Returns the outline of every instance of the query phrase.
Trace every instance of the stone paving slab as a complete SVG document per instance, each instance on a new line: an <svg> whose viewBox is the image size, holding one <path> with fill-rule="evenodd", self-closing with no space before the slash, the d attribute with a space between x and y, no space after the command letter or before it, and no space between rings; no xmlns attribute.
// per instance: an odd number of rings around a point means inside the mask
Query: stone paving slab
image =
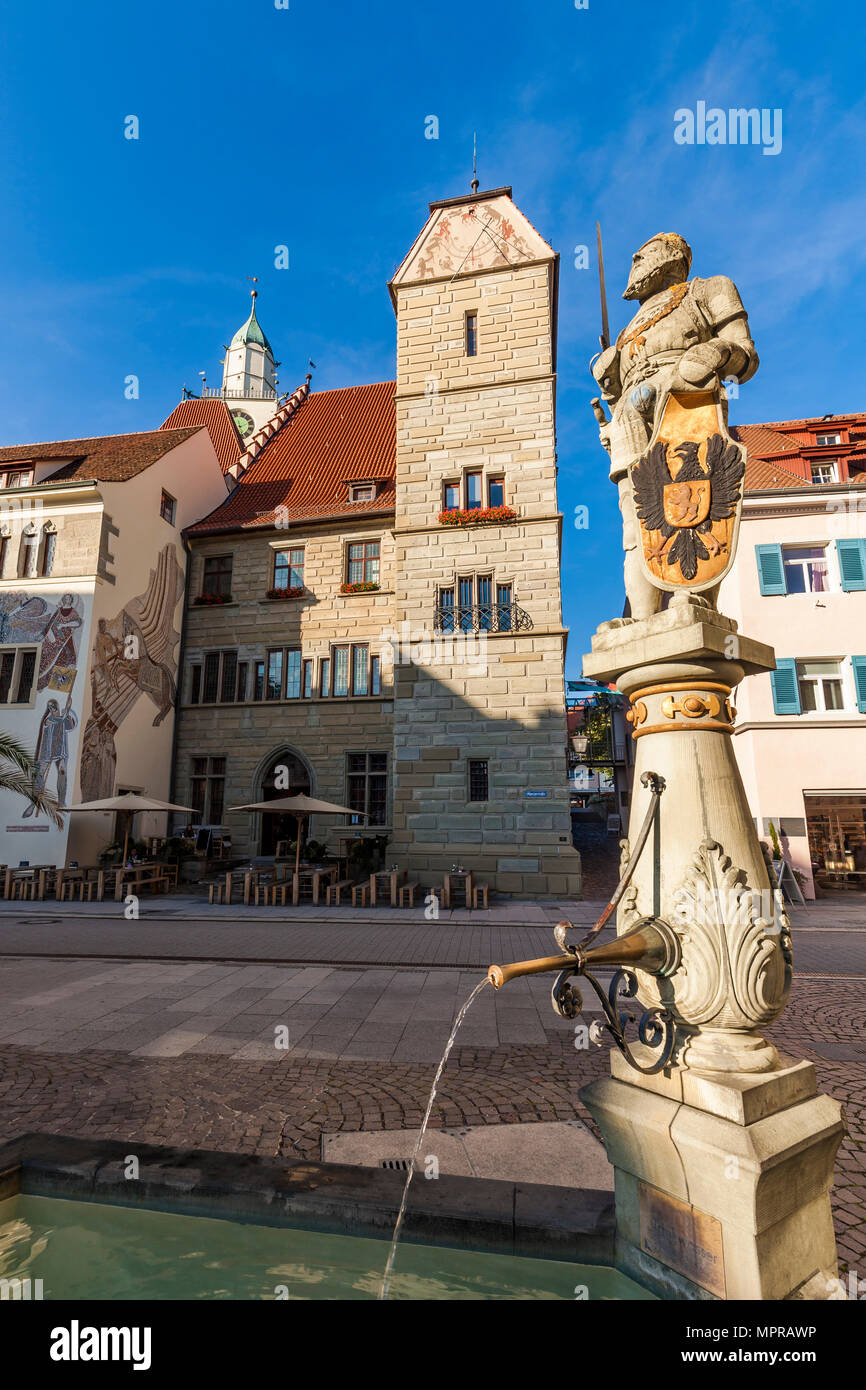
<svg viewBox="0 0 866 1390"><path fill-rule="evenodd" d="M208 969L209 986L197 988L203 966L187 970L185 982L174 983L176 966L153 967L144 981L136 963L91 962L87 975L76 966L68 989L61 983L63 963L47 963L48 987L30 992L35 981L30 961L6 958L0 968L0 1044L31 1047L44 1052L93 1048L145 1057L181 1057L188 1053L280 1062L277 1052L337 1059L367 1057L383 1061L438 1062L460 1005L477 983L478 973L440 970L414 971L408 976L399 970L274 967L244 966L227 965ZM524 980L514 993L487 991L479 996L463 1027L464 1044L494 1048L501 1045L544 1043L548 1031L573 1032L573 1025L551 1013L548 986L543 980ZM288 1028L289 1048L276 1048L276 1028ZM137 981L130 989L124 986L125 973Z"/></svg>
<svg viewBox="0 0 866 1390"><path fill-rule="evenodd" d="M429 1171L518 1182L535 1182L570 1188L582 1187L614 1192L614 1175L603 1146L579 1120L525 1125L491 1125L427 1131L419 1156L416 1181ZM351 1132L321 1135L323 1161L378 1168L412 1160L421 1130L393 1132ZM433 1171L429 1159L435 1158L438 1168Z"/></svg>

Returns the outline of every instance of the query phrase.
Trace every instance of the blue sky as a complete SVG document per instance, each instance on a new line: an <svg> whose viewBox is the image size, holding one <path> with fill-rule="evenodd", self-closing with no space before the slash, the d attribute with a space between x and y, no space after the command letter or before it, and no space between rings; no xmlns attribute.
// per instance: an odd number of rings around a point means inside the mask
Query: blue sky
<svg viewBox="0 0 866 1390"><path fill-rule="evenodd" d="M5 322L0 338L0 407L3 443L152 428L160 423L201 369L217 384L222 345L246 316L249 274L259 274L260 317L281 361L280 384L292 388L314 358L319 389L388 378L394 371L394 321L385 284L424 221L427 201L468 191L473 131L478 131L481 188L511 184L518 204L561 255L558 422L561 508L565 514L563 591L571 676L597 623L622 611L621 557L617 509L589 405L594 386L586 365L598 346L598 289L594 270L575 269L574 247L593 244L596 218L603 226L613 332L625 323L629 308L620 298L632 250L657 230L679 230L693 245L695 274L728 273L740 286L763 365L730 411L734 422L863 409L866 117L862 57L866 24L859 4L774 0L653 6L633 0L593 0L581 11L569 0L444 0L419 7L388 0L290 0L286 11L265 0L72 5L49 2L2 14L3 82L0 86L0 293ZM782 150L771 157L755 146L684 146L674 143L674 110L697 104L782 109ZM124 140L124 117L139 116L140 140ZM289 246L290 270L273 268L277 244ZM126 375L140 377L140 399L124 399ZM589 506L589 529L573 529L577 505ZM439 117L439 140L423 138L429 114Z"/></svg>

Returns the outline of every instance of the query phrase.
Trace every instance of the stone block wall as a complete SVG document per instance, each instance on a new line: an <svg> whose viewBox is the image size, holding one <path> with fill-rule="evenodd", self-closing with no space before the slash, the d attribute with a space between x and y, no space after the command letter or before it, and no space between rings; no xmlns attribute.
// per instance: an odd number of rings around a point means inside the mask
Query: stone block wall
<svg viewBox="0 0 866 1390"><path fill-rule="evenodd" d="M175 800L187 804L193 757L226 756L225 806L261 799L261 778L280 753L293 751L310 770L311 795L346 804L346 752L386 752L390 759L392 740L391 649L387 639L393 623L394 543L387 519L371 518L315 527L242 533L193 541L186 628L182 698L175 766ZM268 649L298 646L314 664L314 698L190 705L189 668L209 651L236 650L240 661L266 660ZM330 657L332 644L367 643L382 659L382 696L318 697L321 658ZM351 540L380 540L380 591L346 596L338 593L345 574L345 549ZM273 551L304 546L306 594L298 600L270 601L263 596L273 584ZM196 607L191 600L202 591L205 556L232 554L232 603L213 607ZM234 851L245 856L259 853L260 817L246 813L226 813L224 823L232 829ZM320 817L309 833L337 849L337 837L347 829L339 817Z"/></svg>
<svg viewBox="0 0 866 1390"><path fill-rule="evenodd" d="M561 521L556 497L553 258L545 261L409 284L395 283L397 322L397 471L395 615L397 626L415 639L432 631L441 588L454 588L460 577L491 576L492 585L510 584L513 602L528 616L527 628L448 645L397 666L394 673L394 857L424 882L434 883L456 860L501 891L526 896L579 894L580 860L572 845L567 776L563 665L564 648L559 577ZM438 523L446 483L462 483L467 472L482 472L485 506L489 478L504 478L504 503L517 513L516 520L504 524L451 527ZM488 763L487 801L469 800L469 763L476 759ZM467 354L466 313L477 314L477 355Z"/></svg>

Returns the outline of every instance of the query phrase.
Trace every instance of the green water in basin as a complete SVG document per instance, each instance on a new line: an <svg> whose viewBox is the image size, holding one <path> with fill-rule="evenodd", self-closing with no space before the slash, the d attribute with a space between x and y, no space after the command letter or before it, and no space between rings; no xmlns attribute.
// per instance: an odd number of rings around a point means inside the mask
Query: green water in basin
<svg viewBox="0 0 866 1390"><path fill-rule="evenodd" d="M387 1241L37 1196L17 1196L0 1202L0 1279L31 1278L31 1297L38 1297L35 1281L41 1279L43 1299L106 1300L275 1299L376 1299L388 1251ZM397 1300L501 1300L648 1299L653 1296L613 1269L407 1244L398 1250L390 1297Z"/></svg>

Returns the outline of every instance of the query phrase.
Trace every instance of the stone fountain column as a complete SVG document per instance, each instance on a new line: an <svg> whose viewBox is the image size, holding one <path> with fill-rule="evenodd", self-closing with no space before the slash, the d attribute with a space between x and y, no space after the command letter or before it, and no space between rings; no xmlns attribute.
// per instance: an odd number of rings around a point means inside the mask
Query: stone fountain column
<svg viewBox="0 0 866 1390"><path fill-rule="evenodd" d="M834 1156L843 1131L839 1104L817 1093L813 1064L780 1054L762 1032L785 1007L791 983L791 940L788 918L771 885L732 748L732 691L742 679L775 668L773 650L743 634L715 608L719 587L735 560L746 465L745 449L728 433L725 380L749 381L759 364L745 309L734 281L722 275L690 279L691 249L681 235L662 232L635 252L624 298L639 303L633 319L609 345L602 275L603 335L592 369L602 395L592 403L622 508L628 618L602 625L583 664L586 676L617 684L629 700L637 763L628 837L635 842L650 802L640 776L648 770L665 779L652 833L618 909L619 935L641 917L660 917L678 937L682 960L667 979L638 970L639 995L645 1005L665 1004L676 1022L676 1047L666 1069L647 1076L614 1052L611 1075L581 1093L601 1128L615 1172L619 1263L650 1287L674 1296L761 1299L827 1296L835 1290L836 1258L829 1197Z"/></svg>
<svg viewBox="0 0 866 1390"><path fill-rule="evenodd" d="M791 985L791 936L780 893L774 895L732 747L732 689L745 677L775 667L772 649L737 634L734 622L683 594L665 611L626 625L600 628L583 663L586 676L616 684L629 699L636 763L629 833L634 838L646 812L650 793L639 781L645 770L662 775L665 783L652 832L619 909L617 928L620 935L642 916L660 917L672 927L681 943L682 965L668 980L638 972L643 1005L665 1004L677 1020L677 1043L670 1067L653 1076L637 1072L614 1050L610 1076L583 1089L581 1097L599 1124L615 1173L618 1263L641 1282L666 1296L731 1299L827 1298L837 1288L835 1245L829 1197L835 1153L844 1131L838 1102L817 1093L813 1064L780 1054L761 1031L783 1011ZM652 1053L638 1044L632 1051L648 1059Z"/></svg>

